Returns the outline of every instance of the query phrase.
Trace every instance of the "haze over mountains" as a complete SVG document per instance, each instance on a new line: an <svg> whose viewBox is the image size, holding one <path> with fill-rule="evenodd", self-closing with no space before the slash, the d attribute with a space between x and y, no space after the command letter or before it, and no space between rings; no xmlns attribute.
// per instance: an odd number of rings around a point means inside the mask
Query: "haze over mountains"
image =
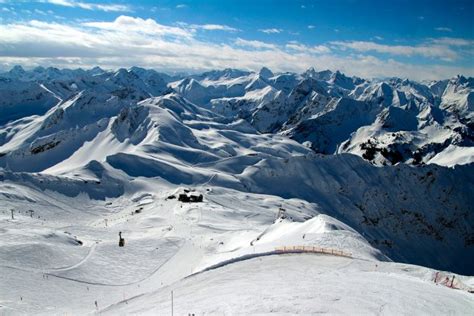
<svg viewBox="0 0 474 316"><path fill-rule="evenodd" d="M182 278L211 266L256 253L265 253L282 246L321 246L350 252L356 264L342 259L304 259L300 263L308 269L341 267L344 277L335 272L334 278L357 288L355 276L380 265L387 284L398 287L408 278L420 287L420 299L433 298L433 309L459 302L452 310L461 313L474 305L472 295L460 290L456 295L433 284L434 268L472 276L474 256L474 164L474 79L461 76L440 81L420 82L396 78L373 80L347 76L337 71L308 69L305 73L275 73L264 67L258 73L227 68L198 74L173 76L137 67L116 70L36 68L27 71L18 65L0 76L0 183L1 227L0 255L3 284L21 284L21 290L12 294L2 287L0 304L12 312L46 313L49 306L61 306L60 311L94 312L94 297L100 297L100 307L112 313L151 313L166 310L168 287L200 289L201 280ZM263 263L283 274L286 267L301 279L291 258L263 258ZM69 289L69 293L37 294L44 283L38 276L46 273L58 289ZM197 305L202 312L224 311L205 303L210 294L202 291L200 300L181 309L184 314ZM185 204L175 198L188 191L203 195L203 203ZM245 268L259 266L253 260L227 272L243 278ZM117 251L116 236L122 230L128 241L122 252ZM206 272L218 284L224 284L222 270ZM291 312L315 312L304 298L298 297L303 308ZM128 294L106 293L106 286L118 286ZM474 284L472 278L458 276L466 290ZM361 304L361 312L374 312L378 307ZM26 306L16 300L18 294L30 301ZM7 219L12 208L18 213L16 219ZM414 294L399 292L399 300ZM397 265L391 261L424 266ZM416 312L416 300L408 304ZM235 312L240 304L236 304L228 309ZM30 208L38 218L27 215Z"/></svg>

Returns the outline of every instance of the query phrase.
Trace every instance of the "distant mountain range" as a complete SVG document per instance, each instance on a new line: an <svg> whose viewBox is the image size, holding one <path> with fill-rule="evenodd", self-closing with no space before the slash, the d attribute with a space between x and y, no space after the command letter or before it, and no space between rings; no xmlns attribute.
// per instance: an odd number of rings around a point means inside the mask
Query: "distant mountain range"
<svg viewBox="0 0 474 316"><path fill-rule="evenodd" d="M376 165L389 165L401 162L412 164L434 163L449 166L474 162L474 111L474 79L461 76L445 80L422 83L394 78L383 80L368 80L356 77L349 77L340 72L308 70L302 74L290 73L274 73L266 68L253 72L231 69L218 70L190 76L171 76L151 70L135 67L113 71L105 71L98 67L88 70L76 70L39 67L26 72L21 66L16 66L8 72L0 74L0 124L5 125L0 131L0 147L3 157L3 166L18 151L35 141L33 134L21 141L10 130L19 131L30 115L42 115L43 124L50 125L52 120L62 124L55 132L64 134L72 127L83 127L94 121L109 118L145 99L166 95L172 95L202 111L210 111L227 122L247 121L258 133L270 133L288 136L318 153L326 154L349 153L358 155Z"/></svg>

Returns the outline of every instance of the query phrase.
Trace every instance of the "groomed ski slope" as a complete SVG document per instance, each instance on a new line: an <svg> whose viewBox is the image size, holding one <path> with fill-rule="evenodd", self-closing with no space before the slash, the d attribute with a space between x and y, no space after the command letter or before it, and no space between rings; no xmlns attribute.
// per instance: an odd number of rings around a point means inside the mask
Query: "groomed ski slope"
<svg viewBox="0 0 474 316"><path fill-rule="evenodd" d="M255 315L259 314L288 315L342 314L349 315L469 315L474 308L474 299L472 294L447 288L430 282L431 270L415 266L391 263L380 263L326 255L306 254L292 254L261 257L235 263L188 278L154 292L138 296L107 307L99 314L108 315L171 315L171 291L173 291L173 303L174 315Z"/></svg>

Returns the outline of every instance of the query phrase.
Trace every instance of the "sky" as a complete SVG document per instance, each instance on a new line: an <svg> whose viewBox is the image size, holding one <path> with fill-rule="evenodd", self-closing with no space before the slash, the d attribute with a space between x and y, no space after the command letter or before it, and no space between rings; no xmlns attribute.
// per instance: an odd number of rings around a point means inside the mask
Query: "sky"
<svg viewBox="0 0 474 316"><path fill-rule="evenodd" d="M366 78L397 77L419 80L444 79L457 75L474 76L474 0L391 0L334 0L330 1L308 0L210 0L206 1L162 0L149 1L101 0L0 0L0 69L5 70L19 64L26 68L41 66L53 66L61 68L92 67L97 65L109 69L137 66L168 72L198 72L213 69L233 68L257 70L265 66L276 72L290 71L301 72L312 66L317 70L339 70L347 74Z"/></svg>

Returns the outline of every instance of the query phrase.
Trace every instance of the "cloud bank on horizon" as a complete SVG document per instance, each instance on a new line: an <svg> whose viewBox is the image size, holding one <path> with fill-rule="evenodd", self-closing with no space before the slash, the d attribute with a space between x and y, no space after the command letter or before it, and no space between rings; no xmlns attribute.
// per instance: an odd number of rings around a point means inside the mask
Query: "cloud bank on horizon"
<svg viewBox="0 0 474 316"><path fill-rule="evenodd" d="M310 0L292 1L199 1L163 1L157 5L155 1L106 1L42 0L20 1L0 0L0 68L6 69L18 64L25 66L90 67L97 65L107 68L138 66L173 72L177 71L194 72L212 69L233 68L256 70L265 65L275 71L303 71L308 68L340 70L350 75L366 77L406 77L419 80L448 78L458 74L474 76L474 25L471 21L474 8L473 1L399 1L395 4L376 1L341 1L322 3Z"/></svg>

